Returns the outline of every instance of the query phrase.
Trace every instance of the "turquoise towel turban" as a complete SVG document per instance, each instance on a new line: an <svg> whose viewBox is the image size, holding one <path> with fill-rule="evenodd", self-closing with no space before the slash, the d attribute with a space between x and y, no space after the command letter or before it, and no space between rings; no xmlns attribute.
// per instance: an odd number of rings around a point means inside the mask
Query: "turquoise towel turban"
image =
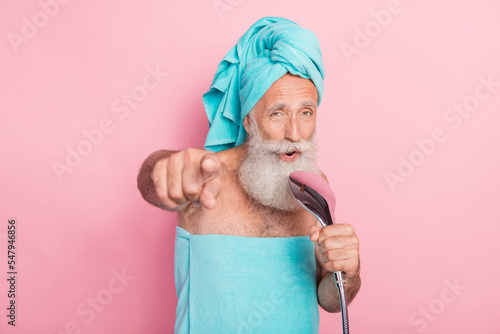
<svg viewBox="0 0 500 334"><path fill-rule="evenodd" d="M312 31L302 28L292 21L276 17L265 17L256 22L238 41L236 45L228 52L218 67L210 88L203 96L203 102L209 121L209 131L206 138L205 149L216 152L234 147L243 143L247 134L242 124L243 120L272 84L288 72L306 79L311 79L318 91L318 107L321 101L323 93L324 67L318 39Z"/></svg>

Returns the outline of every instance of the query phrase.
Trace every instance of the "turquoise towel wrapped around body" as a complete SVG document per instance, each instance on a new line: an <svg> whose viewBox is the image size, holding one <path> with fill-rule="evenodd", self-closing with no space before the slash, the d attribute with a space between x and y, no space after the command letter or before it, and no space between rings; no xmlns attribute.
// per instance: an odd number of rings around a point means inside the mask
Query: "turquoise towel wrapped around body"
<svg viewBox="0 0 500 334"><path fill-rule="evenodd" d="M296 23L286 19L275 17L265 17L253 24L232 49L228 52L219 65L210 88L203 96L203 102L208 119L210 128L205 143L205 149L216 152L238 146L244 142L247 134L242 124L243 120L272 84L288 72L306 79L311 79L318 91L318 107L321 101L323 93L324 67L319 42L316 36L312 31L302 28Z"/></svg>
<svg viewBox="0 0 500 334"><path fill-rule="evenodd" d="M314 251L314 243L306 236L269 238L263 237L248 237L212 234L202 235L194 235L177 225L175 244L175 281L178 300L176 312L175 334L240 334L244 333L263 334L295 333L300 334L319 333L319 317L316 280L316 265Z"/></svg>

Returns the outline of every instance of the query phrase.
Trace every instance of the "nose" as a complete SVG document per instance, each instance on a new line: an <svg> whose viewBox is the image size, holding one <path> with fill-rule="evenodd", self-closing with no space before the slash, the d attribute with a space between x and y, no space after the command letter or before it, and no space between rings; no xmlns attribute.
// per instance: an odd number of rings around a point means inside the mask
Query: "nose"
<svg viewBox="0 0 500 334"><path fill-rule="evenodd" d="M300 140L300 133L299 128L300 126L296 117L292 116L287 120L285 132L285 139L295 142Z"/></svg>

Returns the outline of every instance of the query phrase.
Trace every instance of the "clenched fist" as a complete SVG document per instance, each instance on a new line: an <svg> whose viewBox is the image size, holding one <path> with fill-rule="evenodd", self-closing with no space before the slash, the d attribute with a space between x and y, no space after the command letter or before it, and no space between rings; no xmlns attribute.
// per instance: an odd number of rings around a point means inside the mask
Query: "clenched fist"
<svg viewBox="0 0 500 334"><path fill-rule="evenodd" d="M310 239L317 242L317 256L321 256L321 263L323 263L323 269L329 272L334 271L344 271L348 278L357 275L359 271L359 241L356 235L353 227L349 224L332 224L323 228L316 225L309 228Z"/></svg>

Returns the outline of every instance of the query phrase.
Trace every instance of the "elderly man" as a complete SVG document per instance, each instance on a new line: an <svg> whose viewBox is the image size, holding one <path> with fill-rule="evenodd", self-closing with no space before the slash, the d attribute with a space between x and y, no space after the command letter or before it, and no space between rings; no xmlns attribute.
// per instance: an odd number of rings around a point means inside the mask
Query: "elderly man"
<svg viewBox="0 0 500 334"><path fill-rule="evenodd" d="M175 244L175 281L178 300L175 333L318 333L319 323L318 302L327 312L339 312L339 298L331 271L345 271L347 300L351 301L360 288L358 240L350 224L336 224L322 228L313 216L296 203L288 186L288 176L292 171L305 170L322 174L316 163L315 125L323 90L324 70L318 41L313 33L288 20L268 16L256 22L229 52L219 66L210 90L202 97L211 124L204 150L192 149L153 152L145 161L138 176L138 187L146 201L162 209L177 212L178 221Z"/></svg>

